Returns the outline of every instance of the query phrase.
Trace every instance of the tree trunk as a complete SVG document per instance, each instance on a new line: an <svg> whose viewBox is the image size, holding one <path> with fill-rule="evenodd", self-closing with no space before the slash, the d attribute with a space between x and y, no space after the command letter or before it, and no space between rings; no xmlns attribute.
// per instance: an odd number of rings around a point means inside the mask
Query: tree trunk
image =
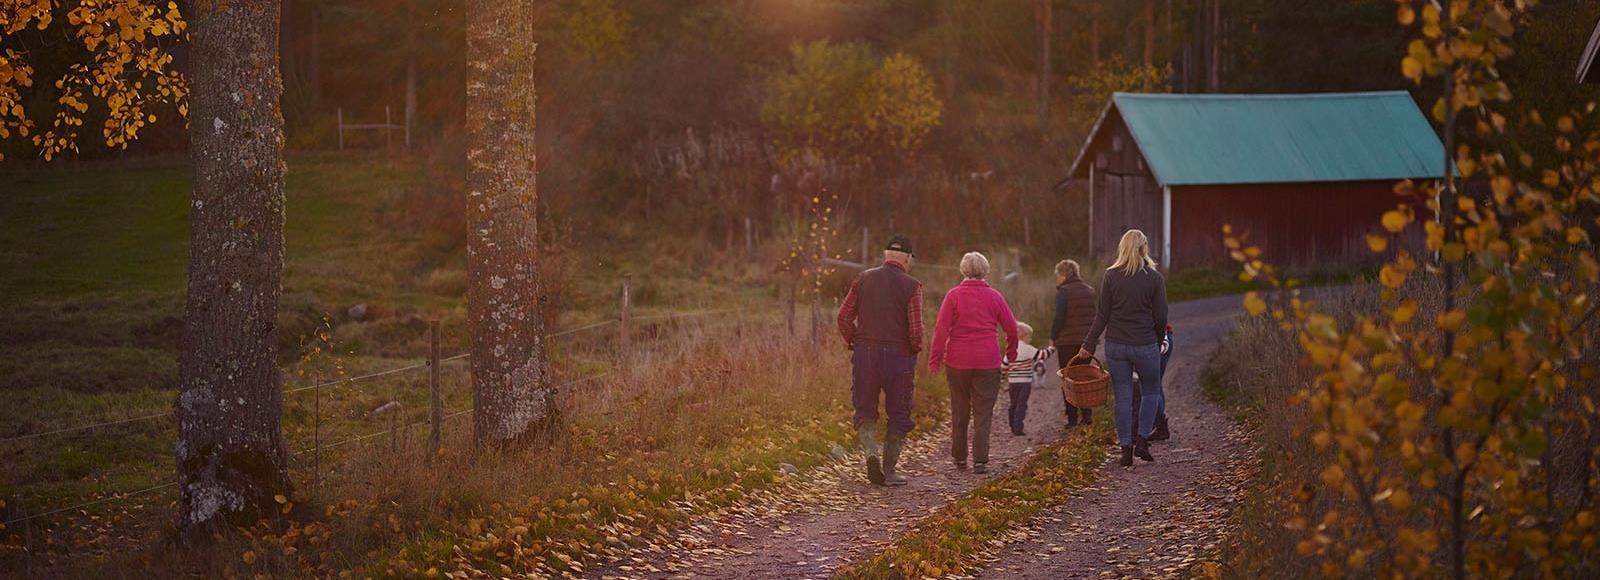
<svg viewBox="0 0 1600 580"><path fill-rule="evenodd" d="M1155 47L1155 0L1145 0L1143 18L1145 26L1143 58L1143 65L1148 68L1153 66L1154 62L1153 60Z"/></svg>
<svg viewBox="0 0 1600 580"><path fill-rule="evenodd" d="M958 82L959 46L961 39L956 12L959 8L956 3L960 0L947 0L940 14L945 35L943 44L944 100L947 105L955 99Z"/></svg>
<svg viewBox="0 0 1600 580"><path fill-rule="evenodd" d="M1220 67L1221 63L1221 0L1211 0L1211 12L1209 20L1209 45L1208 90L1213 93L1221 91Z"/></svg>
<svg viewBox="0 0 1600 580"><path fill-rule="evenodd" d="M1037 112L1039 129L1043 140L1049 141L1049 123L1050 85L1052 76L1051 39L1053 32L1053 11L1052 0L1037 0L1037 15L1039 35L1039 64L1037 84Z"/></svg>
<svg viewBox="0 0 1600 580"><path fill-rule="evenodd" d="M311 18L309 49L308 77L307 82L310 90L311 112L313 117L321 111L322 89L321 81L320 34L322 16L320 3L315 3L310 6Z"/></svg>
<svg viewBox="0 0 1600 580"><path fill-rule="evenodd" d="M550 368L545 349L538 267L538 239L536 219L534 43L528 0L469 0L468 5L467 87L469 260L468 313L473 335L471 363L474 386L474 438L480 447L523 442L550 422L554 408Z"/></svg>
<svg viewBox="0 0 1600 580"><path fill-rule="evenodd" d="M280 424L282 398L278 366L277 322L283 249L284 176L282 119L278 108L282 91L278 57L279 1L228 2L197 10L192 22L191 154L194 174L191 209L190 262L176 410L179 426L175 460L180 491L176 527L186 541L204 541L221 522L247 522L275 507L273 496L290 490Z"/></svg>
<svg viewBox="0 0 1600 580"><path fill-rule="evenodd" d="M1091 16L1090 27L1091 65L1097 68L1101 61L1099 16Z"/></svg>
<svg viewBox="0 0 1600 580"><path fill-rule="evenodd" d="M418 26L416 15L416 5L419 0L407 0L407 15L405 36L407 56L404 102L404 116L406 145L409 150L413 134L416 130L415 123L417 104L417 78L416 63L418 56L416 37L416 30Z"/></svg>

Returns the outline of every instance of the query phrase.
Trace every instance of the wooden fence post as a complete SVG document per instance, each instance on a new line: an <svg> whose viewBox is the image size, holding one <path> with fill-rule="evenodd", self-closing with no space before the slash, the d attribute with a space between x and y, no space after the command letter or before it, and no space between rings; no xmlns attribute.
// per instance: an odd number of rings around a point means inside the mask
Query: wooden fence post
<svg viewBox="0 0 1600 580"><path fill-rule="evenodd" d="M811 306L811 338L814 345L820 344L820 312L819 297L814 294Z"/></svg>
<svg viewBox="0 0 1600 580"><path fill-rule="evenodd" d="M441 387L440 350L440 320L432 319L429 324L431 337L429 361L430 373L430 391L431 405L430 418L431 428L429 441L431 454L437 455L441 442L443 411Z"/></svg>
<svg viewBox="0 0 1600 580"><path fill-rule="evenodd" d="M391 107L387 106L385 108L385 126L384 130L385 134L385 144L386 150L392 149L392 136L394 125L392 124Z"/></svg>
<svg viewBox="0 0 1600 580"><path fill-rule="evenodd" d="M342 107L337 109L337 118L338 148L341 152L344 148L344 127L342 111Z"/></svg>
<svg viewBox="0 0 1600 580"><path fill-rule="evenodd" d="M869 229L863 226L862 231L860 262L862 264L863 270L871 266L871 261L869 258Z"/></svg>
<svg viewBox="0 0 1600 580"><path fill-rule="evenodd" d="M312 376L313 382L314 403L313 418L314 435L313 442L313 489L320 489L320 460L321 456L320 427L321 376L320 372L313 372Z"/></svg>
<svg viewBox="0 0 1600 580"><path fill-rule="evenodd" d="M754 254L753 224L751 218L745 216L744 221L745 247L747 257L755 255Z"/></svg>
<svg viewBox="0 0 1600 580"><path fill-rule="evenodd" d="M630 344L631 298L631 274L624 274L624 278L622 288L621 307L619 319L620 323L619 352L619 358L625 358L629 352Z"/></svg>
<svg viewBox="0 0 1600 580"><path fill-rule="evenodd" d="M791 280L787 303L787 325L790 337L795 337L796 307L796 293L799 279Z"/></svg>

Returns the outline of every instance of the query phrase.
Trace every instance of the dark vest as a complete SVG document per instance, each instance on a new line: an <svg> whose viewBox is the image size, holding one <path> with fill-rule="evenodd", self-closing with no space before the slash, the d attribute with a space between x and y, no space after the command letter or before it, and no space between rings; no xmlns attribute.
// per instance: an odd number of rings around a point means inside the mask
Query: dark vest
<svg viewBox="0 0 1600 580"><path fill-rule="evenodd" d="M910 341L910 325L908 310L912 296L921 292L922 283L897 266L884 265L869 269L860 274L857 290L857 330L854 338L857 343L900 347L907 354L913 350Z"/></svg>
<svg viewBox="0 0 1600 580"><path fill-rule="evenodd" d="M1067 297L1066 317L1061 330L1053 339L1053 344L1058 348L1075 350L1082 344L1093 325L1096 314L1096 291L1080 278L1074 277L1058 287L1058 292L1064 292Z"/></svg>

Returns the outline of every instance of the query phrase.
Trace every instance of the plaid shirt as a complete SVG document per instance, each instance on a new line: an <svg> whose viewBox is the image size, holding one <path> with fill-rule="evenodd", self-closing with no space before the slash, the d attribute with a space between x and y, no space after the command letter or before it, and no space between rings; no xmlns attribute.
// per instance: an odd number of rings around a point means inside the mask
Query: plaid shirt
<svg viewBox="0 0 1600 580"><path fill-rule="evenodd" d="M856 322L858 311L858 288L861 276L857 276L852 282L838 314L837 323L839 331L847 346L853 348L855 343ZM908 338L913 354L919 353L922 347L924 334L922 293L920 291L912 294L907 306L908 324ZM896 267L904 271L905 267L897 262L886 261L884 265Z"/></svg>

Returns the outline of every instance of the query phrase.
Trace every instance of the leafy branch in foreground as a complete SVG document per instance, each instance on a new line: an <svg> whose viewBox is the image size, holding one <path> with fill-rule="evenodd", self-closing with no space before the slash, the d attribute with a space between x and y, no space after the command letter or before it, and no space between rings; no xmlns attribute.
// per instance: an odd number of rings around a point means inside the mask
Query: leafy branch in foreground
<svg viewBox="0 0 1600 580"><path fill-rule="evenodd" d="M1315 482L1304 484L1285 526L1302 534L1297 551L1316 560L1327 576L1363 575L1414 576L1435 574L1443 562L1452 576L1589 576L1600 571L1600 528L1596 528L1597 444L1596 302L1600 272L1591 238L1600 208L1600 133L1578 130L1593 125L1594 104L1557 120L1556 158L1542 164L1522 152L1515 167L1493 146L1458 143L1456 126L1471 126L1481 143L1508 140L1530 125L1543 124L1536 112L1512 123L1490 105L1511 100L1510 89L1497 77L1496 64L1511 56L1515 16L1502 1L1446 0L1415 11L1409 2L1398 2L1398 20L1420 29L1401 66L1415 82L1440 78L1445 90L1432 114L1444 127L1446 160L1443 183L1399 183L1396 193L1417 201L1438 219L1423 222L1418 241L1416 205L1403 203L1385 214L1368 243L1373 252L1395 252L1380 271L1383 309L1342 321L1299 295L1293 281L1279 275L1238 231L1223 230L1244 279L1263 279L1276 290L1268 296L1249 293L1244 302L1251 315L1269 315L1296 340L1316 380L1293 399L1309 408L1309 440L1321 453L1320 484L1333 496L1318 498ZM1487 181L1487 196L1468 196L1456 187L1457 178Z"/></svg>

